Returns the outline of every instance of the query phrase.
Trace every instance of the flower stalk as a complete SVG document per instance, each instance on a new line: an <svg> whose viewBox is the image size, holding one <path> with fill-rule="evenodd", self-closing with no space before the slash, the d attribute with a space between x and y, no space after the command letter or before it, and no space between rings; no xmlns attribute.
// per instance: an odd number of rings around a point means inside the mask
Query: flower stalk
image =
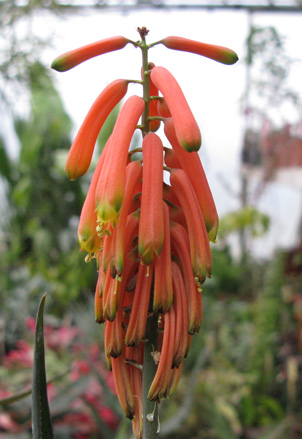
<svg viewBox="0 0 302 439"><path fill-rule="evenodd" d="M144 354L142 374L143 420L143 439L155 439L158 437L159 429L159 420L158 405L157 401L149 401L148 396L149 390L155 376L157 368L154 358L154 352L157 346L157 314L155 313L147 318L144 347ZM143 98L145 102L145 107L142 118L142 131L144 138L150 132L150 120L149 116L150 108L150 90L148 52L149 49L145 40L146 32L140 33L141 37L142 62L143 90ZM152 303L153 299L153 292L149 303Z"/></svg>

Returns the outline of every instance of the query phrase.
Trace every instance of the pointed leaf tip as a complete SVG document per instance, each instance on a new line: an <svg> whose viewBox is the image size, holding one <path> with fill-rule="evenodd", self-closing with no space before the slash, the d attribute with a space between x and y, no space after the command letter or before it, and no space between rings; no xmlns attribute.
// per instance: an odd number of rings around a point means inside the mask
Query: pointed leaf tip
<svg viewBox="0 0 302 439"><path fill-rule="evenodd" d="M47 387L45 367L44 342L43 319L44 308L46 297L46 292L40 302L36 319L35 341L34 354L33 374L32 397L32 435L33 439L54 439L47 395Z"/></svg>

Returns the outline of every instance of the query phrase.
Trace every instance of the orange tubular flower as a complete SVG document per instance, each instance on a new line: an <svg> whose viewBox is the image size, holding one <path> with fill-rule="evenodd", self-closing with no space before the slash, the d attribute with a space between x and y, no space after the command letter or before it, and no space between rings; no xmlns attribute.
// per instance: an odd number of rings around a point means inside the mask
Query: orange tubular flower
<svg viewBox="0 0 302 439"><path fill-rule="evenodd" d="M89 44L73 50L67 52L59 56L52 62L51 67L55 70L61 72L67 71L87 60L97 56L124 48L129 42L129 40L122 36L115 36Z"/></svg>
<svg viewBox="0 0 302 439"><path fill-rule="evenodd" d="M181 375L183 367L183 360L182 362L178 368L173 368L170 374L169 382L166 396L169 397L176 391Z"/></svg>
<svg viewBox="0 0 302 439"><path fill-rule="evenodd" d="M184 281L187 300L188 314L188 331L191 335L195 333L195 324L196 322L197 308L196 287L190 256L189 240L188 235L185 229L179 224L175 223L171 223L171 243L172 247L175 252L178 259L179 259L180 265L181 270Z"/></svg>
<svg viewBox="0 0 302 439"><path fill-rule="evenodd" d="M152 401L159 401L162 397L166 397L168 393L173 359L174 346L175 334L175 315L174 306L172 306L169 312L164 314L164 328L162 348L160 354L160 358L156 373L150 387L148 395L148 399Z"/></svg>
<svg viewBox="0 0 302 439"><path fill-rule="evenodd" d="M97 224L97 215L95 211L95 193L98 180L104 163L109 146L110 138L109 138L104 148L100 157L92 178L88 192L84 203L82 209L78 229L78 239L82 250L85 250L89 253L93 253L99 250L102 241L98 234L96 230Z"/></svg>
<svg viewBox="0 0 302 439"><path fill-rule="evenodd" d="M167 118L171 117L171 113L167 104L167 103L163 97L157 100L157 102L158 112L159 116Z"/></svg>
<svg viewBox="0 0 302 439"><path fill-rule="evenodd" d="M176 326L175 327L175 342L173 360L172 367L179 367L183 360L186 354L187 347L188 331L188 308L185 287L182 275L180 270L177 264L174 262L172 263L173 283L174 300L173 304L175 309Z"/></svg>
<svg viewBox="0 0 302 439"><path fill-rule="evenodd" d="M126 177L126 168L128 157L128 151L131 140L139 119L144 109L145 105L143 99L137 96L133 95L124 104L117 119L110 141L110 153L102 170L98 183L96 191L96 207L98 218L101 222L112 222L114 226L119 214L123 203Z"/></svg>
<svg viewBox="0 0 302 439"><path fill-rule="evenodd" d="M170 148L165 148L165 162L168 167L175 168L182 168L177 155L174 149ZM189 154L194 154L192 153L186 153Z"/></svg>
<svg viewBox="0 0 302 439"><path fill-rule="evenodd" d="M122 79L114 81L107 86L98 97L90 109L70 149L65 167L65 172L70 180L74 180L86 173L90 165L96 141L99 133L105 121L113 109L121 100L127 92L129 81Z"/></svg>
<svg viewBox="0 0 302 439"><path fill-rule="evenodd" d="M114 255L114 250L115 230L110 225L107 230L100 233L104 232L102 252L102 267L104 272L107 272L107 268L110 267L113 261Z"/></svg>
<svg viewBox="0 0 302 439"><path fill-rule="evenodd" d="M164 222L162 202L163 196L163 146L159 137L155 133L150 133L143 139L143 178L139 232L139 254L143 263L148 264L152 263L155 255L159 256L162 249L164 238Z"/></svg>
<svg viewBox="0 0 302 439"><path fill-rule="evenodd" d="M115 266L119 275L123 270L123 265L125 245L125 238L127 219L136 186L142 174L142 167L140 162L136 161L128 164L126 168L126 177L125 192L125 196L122 208L120 214L116 229L115 259Z"/></svg>
<svg viewBox="0 0 302 439"><path fill-rule="evenodd" d="M169 210L165 202L162 202L163 206L164 216L164 239L163 248L161 253L159 257L155 259L154 268L154 280L153 303L153 311L158 312L164 313L168 311L171 307L173 299L172 277L171 264L171 252L170 235L169 214Z"/></svg>
<svg viewBox="0 0 302 439"><path fill-rule="evenodd" d="M105 352L107 357L117 358L121 354L123 346L123 330L122 326L118 313L114 321L106 321L105 328L104 344L105 348Z"/></svg>
<svg viewBox="0 0 302 439"><path fill-rule="evenodd" d="M204 221L193 189L190 181L185 172L181 169L173 169L170 173L170 182L172 187L175 191L185 215L189 237L190 245L191 260L194 274L200 283L204 282L205 278L211 274L211 255L208 237L206 230Z"/></svg>
<svg viewBox="0 0 302 439"><path fill-rule="evenodd" d="M186 151L198 151L201 145L201 136L199 128L189 106L177 81L169 71L163 67L156 66L152 70L150 76L153 82L163 95L166 101L174 121L175 125L176 134L179 142Z"/></svg>
<svg viewBox="0 0 302 439"><path fill-rule="evenodd" d="M138 274L130 318L125 338L125 342L126 346L138 346L144 337L148 311L151 288L152 281L153 275L153 265L147 266L140 263Z"/></svg>
<svg viewBox="0 0 302 439"><path fill-rule="evenodd" d="M117 395L121 406L125 414L129 419L133 419L135 412L135 405L128 366L126 363L125 347L117 358L112 358L111 362L115 386Z"/></svg>
<svg viewBox="0 0 302 439"><path fill-rule="evenodd" d="M184 150L179 143L175 131L174 123L172 117L165 120L164 130L167 137L175 152L176 157L178 160L179 166L172 153L165 154L167 166L181 168L185 171L191 182L198 200L199 205L202 212L210 240L215 243L219 222L217 212L210 188L200 159L196 152L189 153Z"/></svg>
<svg viewBox="0 0 302 439"><path fill-rule="evenodd" d="M103 308L102 297L100 296L99 285L99 278L98 280L95 292L95 321L98 323L104 323L105 320L103 316Z"/></svg>
<svg viewBox="0 0 302 439"><path fill-rule="evenodd" d="M170 49L188 52L200 55L212 59L221 63L230 65L235 63L238 61L238 57L236 53L232 50L225 47L214 45L204 43L176 36L169 36L160 41L161 44Z"/></svg>
<svg viewBox="0 0 302 439"><path fill-rule="evenodd" d="M130 347L126 347L126 358L129 365L129 370L131 383L134 397L135 405L135 415L132 421L133 429L134 434L137 439L142 439L143 423L143 412L142 391L143 393L142 384L142 372L141 368L143 363L143 354L144 346L142 342L138 347L134 349Z"/></svg>

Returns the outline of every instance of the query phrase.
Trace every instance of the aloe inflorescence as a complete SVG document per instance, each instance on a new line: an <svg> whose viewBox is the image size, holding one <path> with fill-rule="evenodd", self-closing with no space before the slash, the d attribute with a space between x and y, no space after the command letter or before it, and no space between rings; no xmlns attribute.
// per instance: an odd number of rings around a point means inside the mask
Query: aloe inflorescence
<svg viewBox="0 0 302 439"><path fill-rule="evenodd" d="M97 99L88 113L70 150L65 169L69 179L75 179L83 175L89 168L98 134L110 112L126 95L130 83L142 85L142 94L128 97L122 107L112 132L98 161L80 217L78 235L81 248L87 252L86 260L95 259L98 267L98 279L95 294L95 318L98 323L105 323L105 349L108 366L112 369L118 398L126 416L133 420L133 431L137 438L142 438L144 398L156 402L171 395L177 387L184 361L190 349L192 335L199 331L202 318L202 285L206 278L211 276L211 260L210 241L215 242L218 228L218 216L209 186L198 153L201 143L201 133L181 88L172 74L164 68L148 61L148 52L160 43L170 49L202 55L225 64L234 64L239 57L231 50L223 47L172 36L148 45L146 41L147 29L138 29L141 39L137 42L121 37L112 37L68 52L56 58L51 67L59 71L66 71L94 56L121 49L129 44L141 49L143 62L140 79L130 80L118 79L109 84ZM146 328L151 317L157 342L153 347L152 361L156 366L147 394L143 396L143 375L147 366L144 351L151 330ZM140 159L134 162L130 146L133 135L137 130L141 132ZM163 142L156 132L162 123L166 137ZM170 174L169 183L164 182L164 170Z"/></svg>

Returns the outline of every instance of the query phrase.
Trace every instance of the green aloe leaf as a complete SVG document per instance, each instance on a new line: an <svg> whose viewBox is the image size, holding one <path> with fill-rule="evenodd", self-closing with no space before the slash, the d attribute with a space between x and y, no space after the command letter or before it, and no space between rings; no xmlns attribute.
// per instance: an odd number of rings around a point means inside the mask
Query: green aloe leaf
<svg viewBox="0 0 302 439"><path fill-rule="evenodd" d="M45 293L40 302L36 319L35 342L34 356L33 375L32 398L32 419L33 439L54 439L47 395L47 385L45 367L44 340L43 323L43 314L46 295Z"/></svg>

